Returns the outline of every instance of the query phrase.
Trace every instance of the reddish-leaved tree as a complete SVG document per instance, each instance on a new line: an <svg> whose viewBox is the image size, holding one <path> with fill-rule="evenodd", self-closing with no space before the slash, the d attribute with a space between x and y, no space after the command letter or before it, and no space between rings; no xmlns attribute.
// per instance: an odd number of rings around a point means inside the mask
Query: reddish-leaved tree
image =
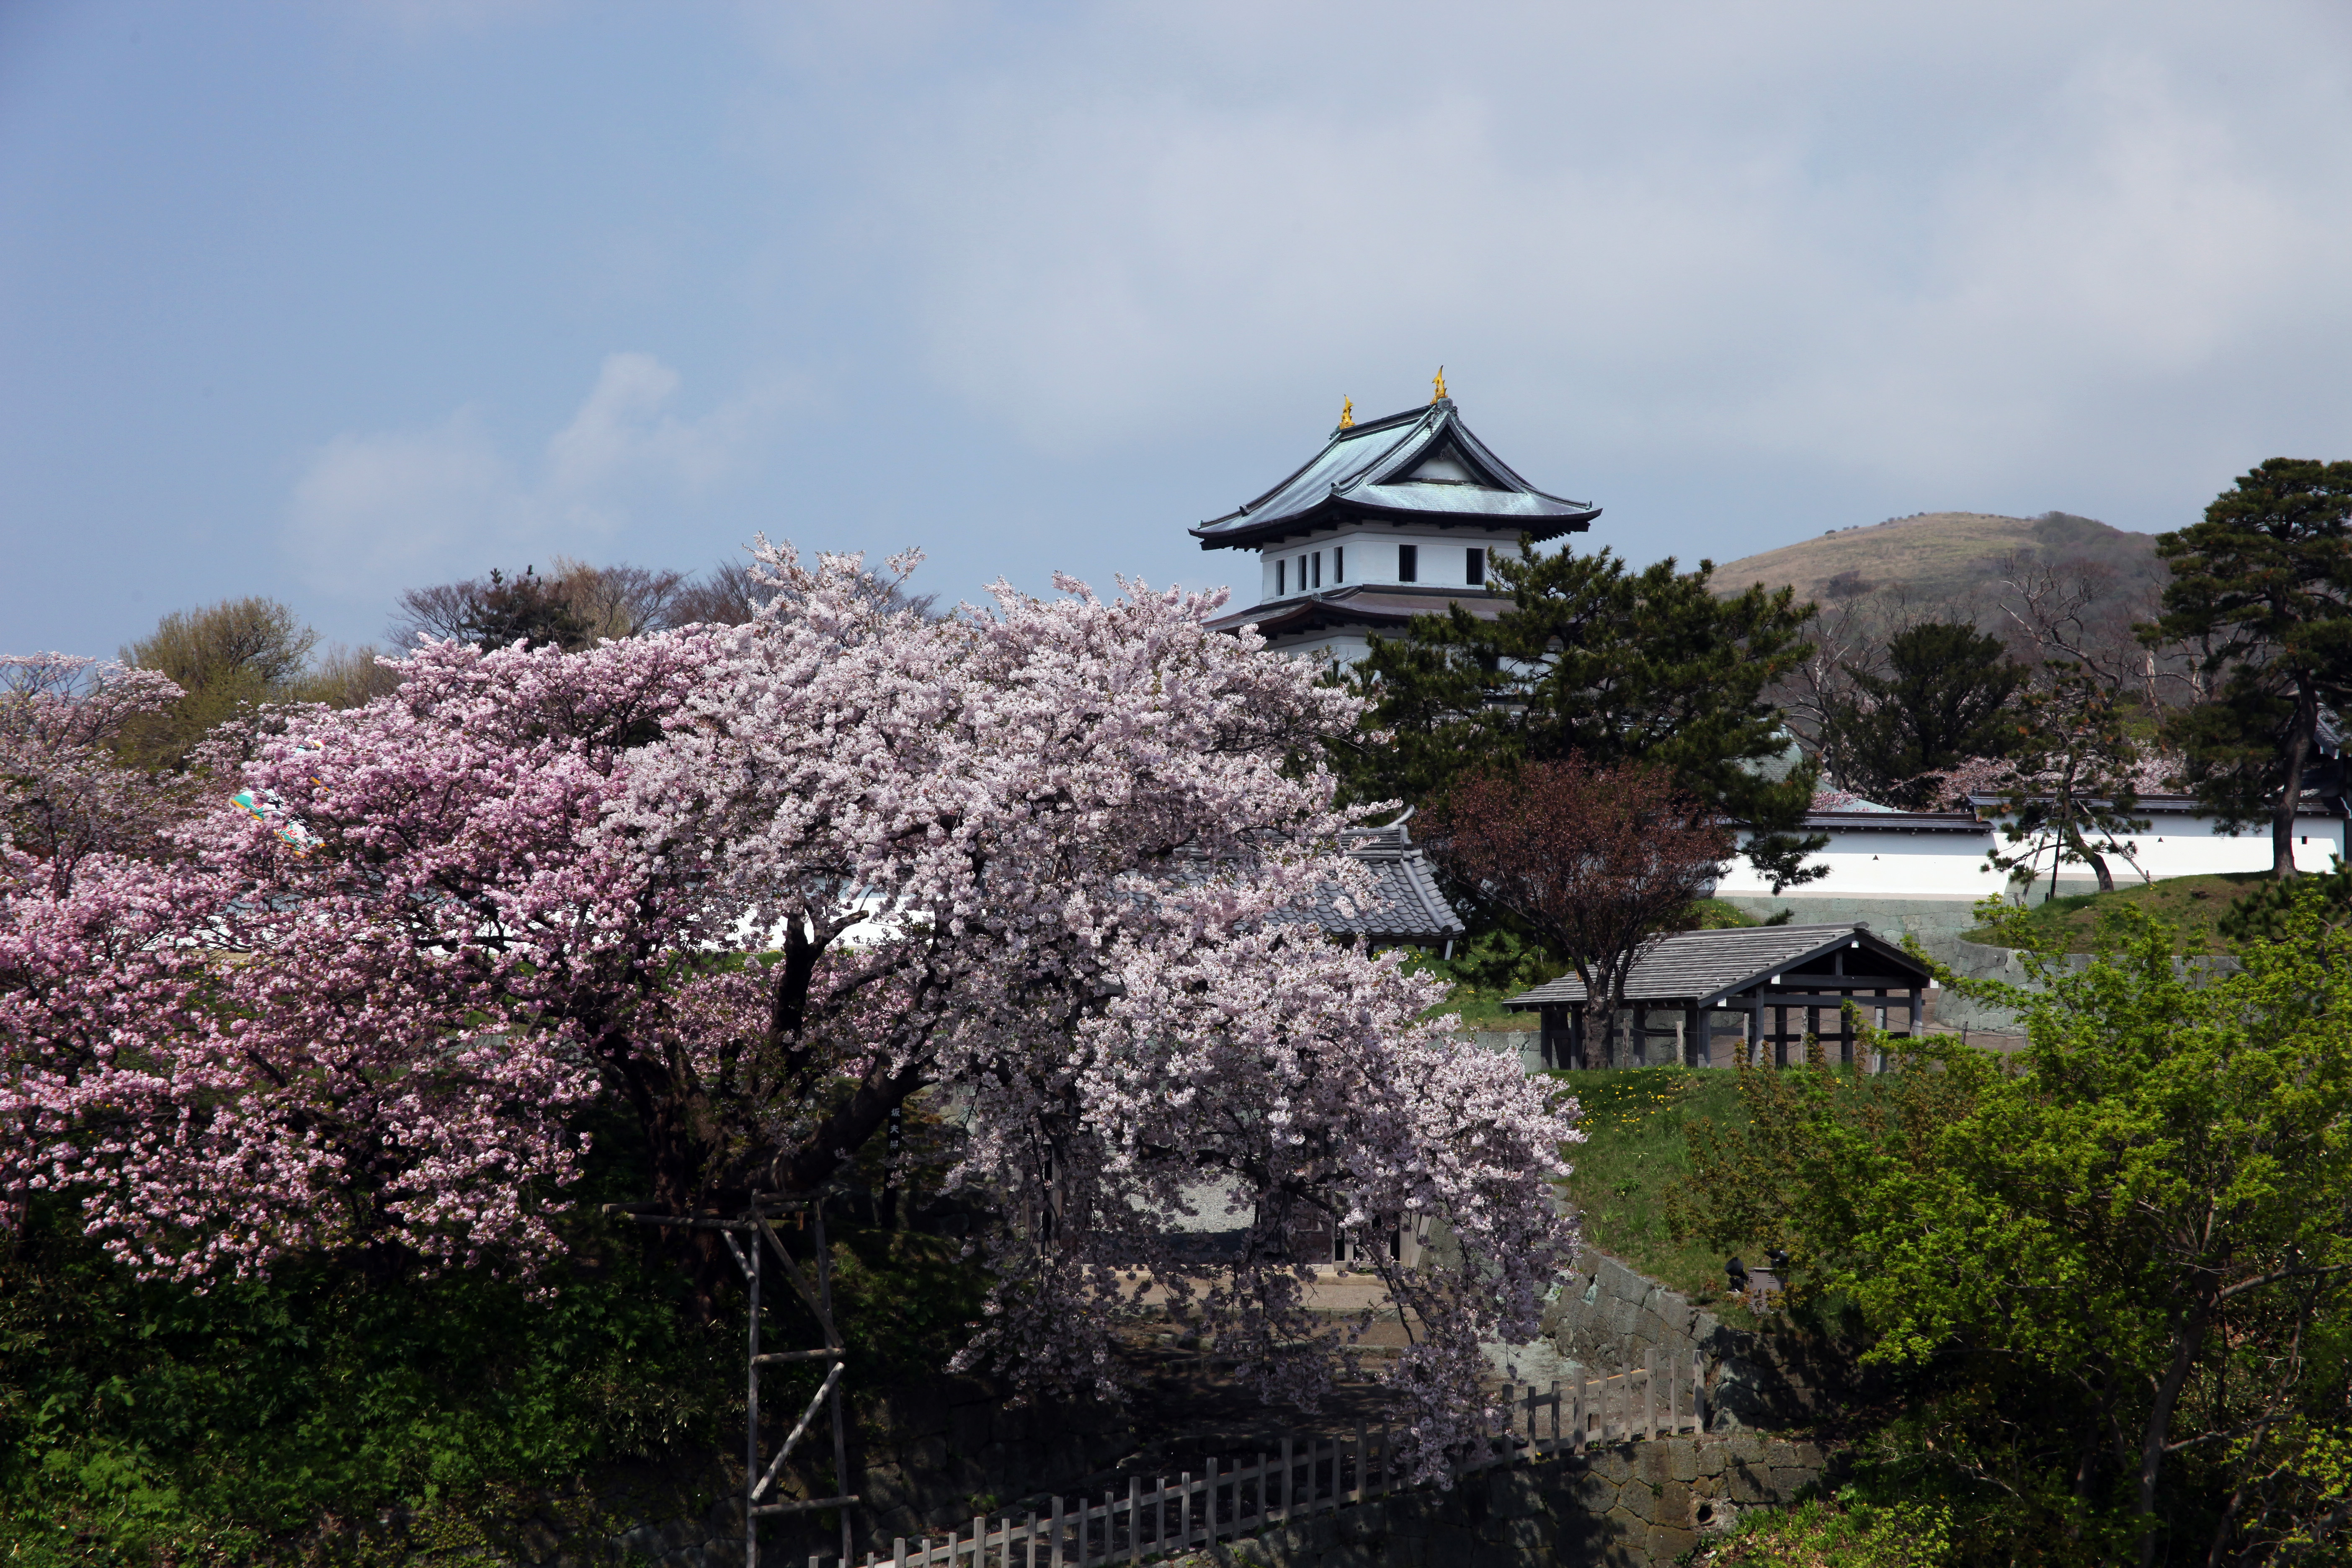
<svg viewBox="0 0 2352 1568"><path fill-rule="evenodd" d="M1572 758L1476 776L1454 788L1424 832L1434 856L1457 878L1521 921L1571 964L1603 1021L1609 1066L1616 1062L1615 1026L1632 968L1650 942L1714 885L1735 845L1729 828L1694 796L1676 788L1667 769L1635 763L1596 769Z"/></svg>

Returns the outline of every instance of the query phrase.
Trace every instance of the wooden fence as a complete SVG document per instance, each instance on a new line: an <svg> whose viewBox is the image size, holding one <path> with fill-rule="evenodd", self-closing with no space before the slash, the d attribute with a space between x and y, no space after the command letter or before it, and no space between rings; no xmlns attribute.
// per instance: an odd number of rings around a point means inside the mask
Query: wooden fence
<svg viewBox="0 0 2352 1568"><path fill-rule="evenodd" d="M1259 1453L1250 1461L1207 1459L1202 1469L1144 1485L1139 1477L1129 1477L1124 1497L1107 1491L1099 1500L1053 1499L1049 1510L1022 1519L977 1517L939 1539L897 1540L888 1557L868 1552L864 1568L1076 1568L1161 1557L1388 1494L1402 1484L1391 1430L1358 1428L1352 1439L1283 1437L1278 1454ZM1455 1460L1455 1475L1586 1447L1705 1430L1704 1361L1696 1353L1649 1351L1636 1369L1537 1391L1532 1385L1506 1384L1498 1427L1482 1447ZM809 1568L824 1568L821 1554L812 1554Z"/></svg>

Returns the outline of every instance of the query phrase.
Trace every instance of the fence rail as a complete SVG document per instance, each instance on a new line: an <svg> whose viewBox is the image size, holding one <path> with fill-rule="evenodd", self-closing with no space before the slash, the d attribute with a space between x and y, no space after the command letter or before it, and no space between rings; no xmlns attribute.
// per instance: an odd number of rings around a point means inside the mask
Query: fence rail
<svg viewBox="0 0 2352 1568"><path fill-rule="evenodd" d="M1049 1509L1015 1519L979 1516L937 1538L896 1541L891 1554L866 1553L866 1568L1083 1568L1161 1557L1389 1494L1401 1488L1392 1432L1359 1426L1352 1438L1281 1438L1279 1454L1259 1453L1247 1461L1209 1458L1202 1470L1145 1483L1130 1477L1124 1496L1106 1491L1099 1500L1052 1498ZM1539 1393L1533 1385L1506 1384L1496 1428L1477 1450L1456 1458L1456 1475L1581 1448L1705 1430L1704 1360L1696 1353L1650 1351L1640 1366L1612 1375L1588 1377ZM822 1554L811 1554L808 1568L825 1568Z"/></svg>

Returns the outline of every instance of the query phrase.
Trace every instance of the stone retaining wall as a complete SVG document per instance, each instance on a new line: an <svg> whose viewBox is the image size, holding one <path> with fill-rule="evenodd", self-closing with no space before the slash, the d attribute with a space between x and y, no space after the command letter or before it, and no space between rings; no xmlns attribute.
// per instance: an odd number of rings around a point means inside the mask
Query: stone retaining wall
<svg viewBox="0 0 2352 1568"><path fill-rule="evenodd" d="M1594 1249L1584 1247L1541 1321L1542 1344L1558 1359L1557 1368L1522 1353L1514 1364L1524 1381L1541 1384L1581 1366L1613 1373L1637 1363L1643 1351L1696 1352L1707 1358L1708 1426L1711 1432L1782 1424L1805 1415L1814 1402L1805 1380L1772 1354L1760 1335L1728 1326L1685 1296Z"/></svg>

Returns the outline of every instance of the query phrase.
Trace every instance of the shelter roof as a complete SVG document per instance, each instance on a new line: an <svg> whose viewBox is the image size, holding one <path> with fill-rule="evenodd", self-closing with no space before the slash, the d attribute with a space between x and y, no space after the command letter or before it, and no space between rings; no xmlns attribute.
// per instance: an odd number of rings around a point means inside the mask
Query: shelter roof
<svg viewBox="0 0 2352 1568"><path fill-rule="evenodd" d="M1785 975L1844 952L1864 953L1872 960L1871 976L1897 977L1924 987L1929 978L1926 964L1873 933L1865 923L1767 926L1682 931L1655 940L1634 962L1625 994L1628 1002L1708 1006L1757 987L1773 987ZM1572 973L1510 998L1506 1005L1517 1011L1586 1001L1589 995L1581 980ZM1814 971L1783 990L1833 989L1838 976Z"/></svg>
<svg viewBox="0 0 2352 1568"><path fill-rule="evenodd" d="M1320 453L1264 495L1191 531L1205 549L1259 546L1354 521L1510 531L1543 540L1588 529L1600 508L1539 492L1504 463L1463 424L1450 397L1421 408L1336 429Z"/></svg>

